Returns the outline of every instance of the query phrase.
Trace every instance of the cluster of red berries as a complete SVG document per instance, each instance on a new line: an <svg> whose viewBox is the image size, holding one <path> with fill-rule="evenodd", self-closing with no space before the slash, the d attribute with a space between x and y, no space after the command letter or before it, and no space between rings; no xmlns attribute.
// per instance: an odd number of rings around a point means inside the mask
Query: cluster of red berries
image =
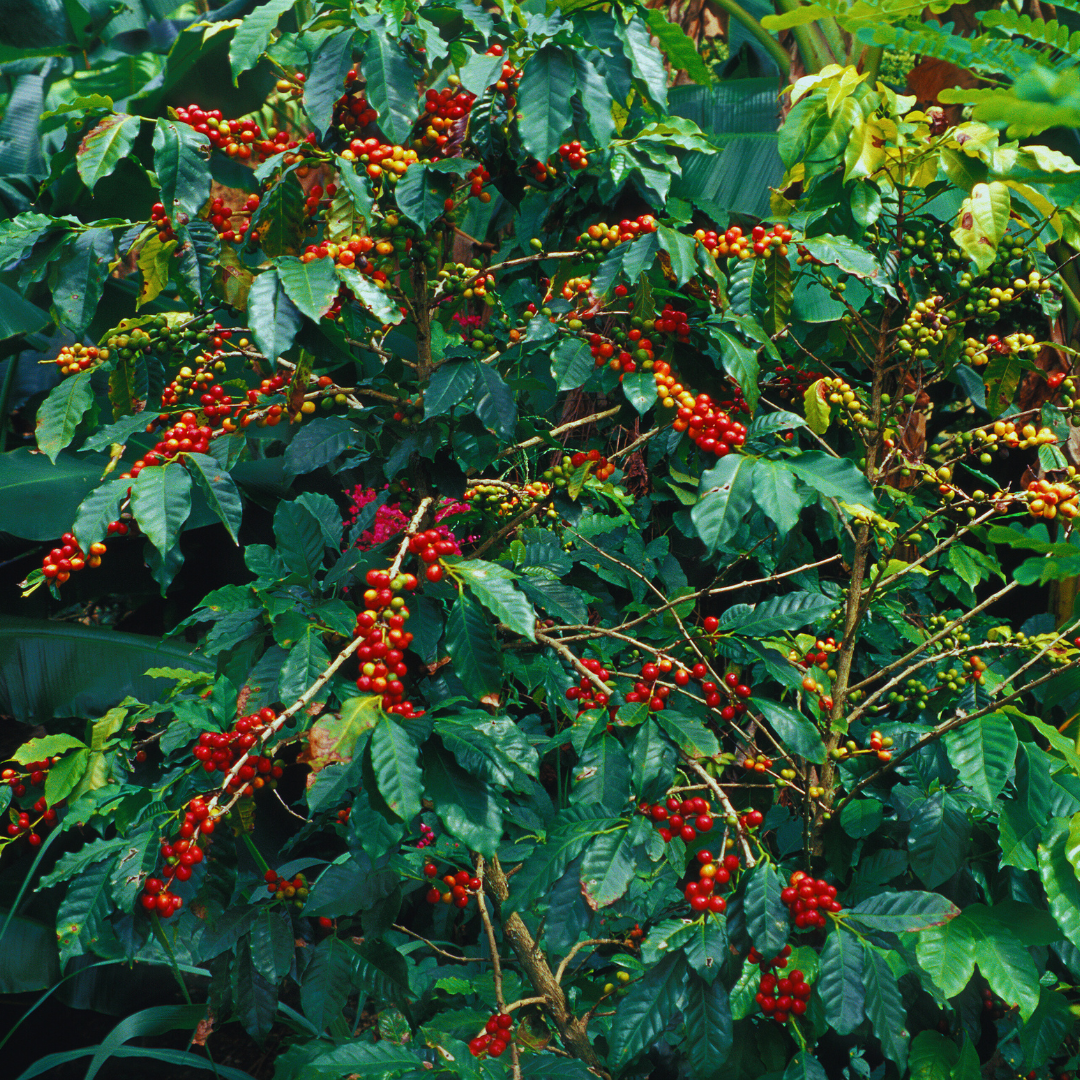
<svg viewBox="0 0 1080 1080"><path fill-rule="evenodd" d="M301 907L309 894L308 882L304 874L299 873L292 879L282 878L272 869L268 869L264 875L268 892L287 901L293 902L297 907Z"/></svg>
<svg viewBox="0 0 1080 1080"><path fill-rule="evenodd" d="M686 431L693 442L704 452L722 457L745 443L747 432L745 425L732 420L729 414L712 401L709 395L702 393L695 397L687 394L688 401L682 402L672 426L676 431Z"/></svg>
<svg viewBox="0 0 1080 1080"><path fill-rule="evenodd" d="M571 170L578 171L587 168L589 161L587 154L578 140L560 145L558 151L561 159Z"/></svg>
<svg viewBox="0 0 1080 1080"><path fill-rule="evenodd" d="M432 828L425 823L421 823L420 828L421 836L419 840L415 845L418 850L435 844L436 840L435 834Z"/></svg>
<svg viewBox="0 0 1080 1080"><path fill-rule="evenodd" d="M578 716L591 709L607 707L613 710L614 706L609 706L610 694L598 692L592 680L583 675L578 684L570 687L565 692L566 700L578 702ZM586 669L598 678L599 682L606 683L611 678L611 674L600 661L593 658L583 658L581 662Z"/></svg>
<svg viewBox="0 0 1080 1080"><path fill-rule="evenodd" d="M312 217L316 215L321 204L330 202L337 193L337 185L331 182L327 184L325 190L321 184L314 184L308 189L304 205L307 216Z"/></svg>
<svg viewBox="0 0 1080 1080"><path fill-rule="evenodd" d="M748 754L743 761L743 768L747 771L752 771L760 773L766 772L773 767L773 759L765 755L758 755Z"/></svg>
<svg viewBox="0 0 1080 1080"><path fill-rule="evenodd" d="M606 250L619 244L629 242L658 229L659 224L652 214L643 214L634 219L623 219L616 225L609 225L605 222L596 223L588 227L586 231L578 236L578 244L588 250Z"/></svg>
<svg viewBox="0 0 1080 1080"><path fill-rule="evenodd" d="M698 229L693 236L716 258L731 257L743 259L756 256L761 257L775 252L782 256L787 256L787 244L792 240L792 233L783 226L778 224L770 231L760 225L754 226L749 236L744 235L740 226L733 226L722 233L711 230Z"/></svg>
<svg viewBox="0 0 1080 1080"><path fill-rule="evenodd" d="M6 768L0 772L0 784L5 784L11 787L13 796L21 797L26 794L27 786L36 787L44 783L50 766L58 762L61 758L57 757L31 762L25 765L22 772L13 768Z"/></svg>
<svg viewBox="0 0 1080 1080"><path fill-rule="evenodd" d="M212 145L229 156L245 160L251 159L253 155L260 161L287 149L295 149L299 144L294 140L290 140L286 132L276 132L272 139L265 138L259 125L251 119L225 120L219 110L204 111L195 104L174 110L176 119L193 127L195 131L207 135Z"/></svg>
<svg viewBox="0 0 1080 1080"><path fill-rule="evenodd" d="M687 312L674 309L668 302L654 321L654 328L656 332L675 336L681 340L685 340L689 337L690 331Z"/></svg>
<svg viewBox="0 0 1080 1080"><path fill-rule="evenodd" d="M514 96L522 75L522 71L518 69L508 60L504 60L499 77L494 86L497 91L505 96L508 106L512 107L514 103ZM496 56L500 57L504 56L504 48L501 44L495 43L488 48L485 55Z"/></svg>
<svg viewBox="0 0 1080 1080"><path fill-rule="evenodd" d="M461 549L456 539L446 526L441 526L418 534L410 538L408 546L410 552L419 556L422 562L426 564L425 574L429 582L435 583L441 580L444 575L444 568L440 561L444 556L461 554Z"/></svg>
<svg viewBox="0 0 1080 1080"><path fill-rule="evenodd" d="M356 67L346 73L345 83L346 92L335 105L334 121L337 126L343 126L346 130L361 129L377 120L377 112L370 105L362 88L358 85L361 79L360 72Z"/></svg>
<svg viewBox="0 0 1080 1080"><path fill-rule="evenodd" d="M210 420L231 416L234 407L232 399L225 387L214 382L214 373L200 365L186 378L184 372L191 372L190 368L183 368L178 376L166 388L162 396L162 408L179 405L181 397L191 398L198 394L198 402L206 418ZM158 417L158 423L167 423L169 419L168 415Z"/></svg>
<svg viewBox="0 0 1080 1080"><path fill-rule="evenodd" d="M101 566L101 556L106 552L106 545L100 541L91 544L88 557L83 551L78 541L72 533L65 533L61 539L61 546L50 550L43 559L42 572L45 578L61 584L67 581L72 573L80 571L87 566L94 568Z"/></svg>
<svg viewBox="0 0 1080 1080"><path fill-rule="evenodd" d="M586 452L576 452L571 455L571 464L574 469L580 469L588 463L592 463L592 475L602 481L606 480L616 471L616 466L597 450L593 449Z"/></svg>
<svg viewBox="0 0 1080 1080"><path fill-rule="evenodd" d="M57 816L55 809L49 806L44 797L40 797L35 803L33 809L38 816L37 821L32 821L29 813L24 811L18 812L12 812L12 820L7 827L7 835L13 839L25 833L30 847L38 847L42 842L41 833L56 822Z"/></svg>
<svg viewBox="0 0 1080 1080"><path fill-rule="evenodd" d="M363 595L365 610L357 617L356 636L365 635L365 643L357 650L361 667L356 686L361 692L382 694L384 708L400 712L405 690L402 680L408 672L403 653L412 639L412 634L403 629L409 613L401 592L412 592L418 587L418 580L414 574L399 574L392 580L387 572L373 569L367 572L365 580L368 587Z"/></svg>
<svg viewBox="0 0 1080 1080"><path fill-rule="evenodd" d="M192 875L194 867L203 861L216 826L216 816L212 814L203 798L197 796L189 803L175 839L162 842L161 853L165 864L160 877L149 877L144 883L141 904L148 911L155 911L163 917L170 917L182 906L183 900L168 888L172 881L186 882Z"/></svg>
<svg viewBox="0 0 1080 1080"><path fill-rule="evenodd" d="M869 737L870 748L876 755L880 761L885 762L891 761L892 756L891 750L887 748L893 745L892 739L884 737L881 731L877 730L872 730ZM979 676L983 673L978 672Z"/></svg>
<svg viewBox="0 0 1080 1080"><path fill-rule="evenodd" d="M435 879L438 875L438 868L434 862L426 862L423 869L425 875L432 883L426 895L427 902L432 905L439 903L452 904L458 908L463 909L469 905L470 901L480 891L482 882L468 871L462 870L442 876L441 883L436 884Z"/></svg>
<svg viewBox="0 0 1080 1080"><path fill-rule="evenodd" d="M811 987L805 980L803 972L797 969L779 978L773 973L772 968L786 969L792 948L786 945L780 955L773 961L766 960L752 947L748 956L750 962L758 964L762 973L755 1000L763 1012L777 1022L784 1024L793 1016L803 1015L807 1010Z"/></svg>
<svg viewBox="0 0 1080 1080"><path fill-rule="evenodd" d="M135 478L145 468L165 465L186 453L207 453L212 433L208 426L198 424L196 415L191 412L185 412L178 421L162 432L159 440L149 452L133 463L129 472L120 473L121 478Z"/></svg>
<svg viewBox="0 0 1080 1080"><path fill-rule="evenodd" d="M484 1033L471 1040L469 1044L470 1051L474 1057L482 1057L485 1053L493 1057L499 1057L506 1051L513 1037L513 1018L508 1014L498 1012L491 1015L485 1025Z"/></svg>
<svg viewBox="0 0 1080 1080"><path fill-rule="evenodd" d="M616 345L599 333L592 333L588 339L591 353L594 359L594 366L601 367L607 364L613 370L628 374L634 373L638 368L632 353L621 347L616 355ZM616 294L621 288L625 296L625 286L616 286Z"/></svg>
<svg viewBox="0 0 1080 1080"><path fill-rule="evenodd" d="M415 591L419 581L414 574L399 574L392 579L386 571L369 570L366 576L367 589L364 594L365 609L357 615L354 637L363 637L364 642L356 651L362 669L355 685L364 693L376 693L382 695L382 707L389 712L406 717L423 715L423 711L417 711L404 698L405 687L401 680L407 672L403 654L413 639L413 634L403 628L410 612L401 593Z"/></svg>
<svg viewBox="0 0 1080 1080"><path fill-rule="evenodd" d="M478 198L483 202L490 202L490 194L483 192L483 186L491 179L491 175L483 165L479 165L467 173L465 178L470 184L470 195Z"/></svg>
<svg viewBox="0 0 1080 1080"><path fill-rule="evenodd" d="M468 91L447 86L440 90L428 89L424 99L424 110L418 121L422 132L417 148L442 148L451 142L453 129L457 126L459 130L463 129L476 99L475 95ZM460 142L460 137L454 141Z"/></svg>
<svg viewBox="0 0 1080 1080"><path fill-rule="evenodd" d="M699 834L711 832L715 823L708 800L699 796L684 800L669 796L664 804L643 804L639 809L651 818L666 844L678 838L689 844L696 840ZM704 862L712 862L711 857Z"/></svg>
<svg viewBox="0 0 1080 1080"><path fill-rule="evenodd" d="M752 830L760 827L763 823L764 818L761 811L755 809L739 816L738 820L740 828L744 830Z"/></svg>
<svg viewBox="0 0 1080 1080"><path fill-rule="evenodd" d="M823 928L826 924L826 913L842 911L842 906L836 899L837 891L835 887L820 879L814 879L802 871L795 871L790 875L788 887L781 891L781 900L788 908L793 917L794 924L797 929L808 929Z"/></svg>
<svg viewBox="0 0 1080 1080"><path fill-rule="evenodd" d="M170 218L166 213L166 209L162 203L158 202L151 207L151 223L157 228L159 240L164 243L177 238Z"/></svg>
<svg viewBox="0 0 1080 1080"><path fill-rule="evenodd" d="M230 730L222 732L201 732L191 753L207 773L228 773L239 759L256 745L260 735L276 717L274 709L263 708L259 712L240 717ZM283 774L283 766L269 757L253 756L248 758L226 785L228 792L242 791L243 795L250 795L270 781L279 779Z"/></svg>
<svg viewBox="0 0 1080 1080"><path fill-rule="evenodd" d="M79 343L65 345L61 347L55 361L62 375L73 374L93 368L109 358L111 351L107 348L99 348L95 346L86 346Z"/></svg>
<svg viewBox="0 0 1080 1080"><path fill-rule="evenodd" d="M363 272L369 271L373 265L365 256L374 249L378 255L388 255L393 253L393 243L389 241L381 241L377 244L372 237L354 233L347 240L343 239L341 243L323 242L307 246L301 256L301 261L306 263L323 258L330 258L340 266L351 267Z"/></svg>
<svg viewBox="0 0 1080 1080"><path fill-rule="evenodd" d="M741 865L739 857L734 853L726 855L722 860L716 860L708 849L697 852L696 859L698 866L696 880L691 879L684 888L684 896L696 914L707 911L717 914L725 913L727 906L726 900L715 891L718 887L723 888L729 884L733 875L739 871Z"/></svg>
<svg viewBox="0 0 1080 1080"><path fill-rule="evenodd" d="M237 225L233 226L233 217L239 214L249 215L258 209L261 200L259 194L251 194L245 200L240 210L234 210L228 206L223 198L217 196L211 203L209 220L222 239L228 242L244 240L250 224L249 220L243 220ZM253 235L252 239L258 238Z"/></svg>

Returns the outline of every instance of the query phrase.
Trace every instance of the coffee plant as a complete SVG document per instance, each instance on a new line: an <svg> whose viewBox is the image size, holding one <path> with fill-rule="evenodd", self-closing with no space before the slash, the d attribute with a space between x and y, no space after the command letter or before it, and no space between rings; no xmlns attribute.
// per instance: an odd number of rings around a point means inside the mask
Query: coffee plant
<svg viewBox="0 0 1080 1080"><path fill-rule="evenodd" d="M0 771L3 948L46 923L49 976L24 988L69 993L98 967L163 974L152 994L98 1044L36 1053L27 1078L87 1057L91 1077L112 1057L242 1079L219 1049L250 1039L275 1079L692 1076L695 1080L1073 1077L1080 1055L1080 703L1078 390L1071 278L1080 165L1063 153L927 106L856 66L805 67L759 130L734 131L725 110L761 90L704 63L682 31L635 4L501 7L457 0L352 5L272 0L193 18L146 60L140 85L113 90L111 18L81 28L87 71L65 68L74 44L16 82L5 119L32 114L37 158L0 188L0 324L9 347L3 422L29 364L43 388L21 399L0 469L22 582L1 628L0 709L22 723Z"/></svg>

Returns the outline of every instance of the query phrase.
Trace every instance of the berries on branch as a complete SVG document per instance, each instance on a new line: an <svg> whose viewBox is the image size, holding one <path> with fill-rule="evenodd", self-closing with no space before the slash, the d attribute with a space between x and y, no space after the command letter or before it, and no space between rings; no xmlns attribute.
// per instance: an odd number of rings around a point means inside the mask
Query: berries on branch
<svg viewBox="0 0 1080 1080"><path fill-rule="evenodd" d="M437 883L438 869L436 864L429 861L424 864L424 874L432 883L426 894L427 902L432 905L442 903L464 909L479 892L482 885L481 881L466 870L446 874Z"/></svg>

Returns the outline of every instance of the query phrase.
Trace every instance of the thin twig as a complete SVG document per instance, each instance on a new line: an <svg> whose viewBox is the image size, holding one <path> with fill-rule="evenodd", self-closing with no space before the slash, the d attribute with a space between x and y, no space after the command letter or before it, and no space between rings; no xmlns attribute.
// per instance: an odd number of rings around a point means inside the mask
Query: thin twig
<svg viewBox="0 0 1080 1080"><path fill-rule="evenodd" d="M614 939L591 939L575 944L567 955L560 963L555 973L555 981L560 984L570 963L579 952L588 947L594 947L604 945L611 945L624 946L624 942Z"/></svg>

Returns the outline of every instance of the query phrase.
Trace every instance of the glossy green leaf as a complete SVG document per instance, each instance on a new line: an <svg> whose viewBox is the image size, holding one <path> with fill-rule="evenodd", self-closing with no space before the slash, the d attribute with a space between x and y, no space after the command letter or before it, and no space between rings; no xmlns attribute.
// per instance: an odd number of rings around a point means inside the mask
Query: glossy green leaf
<svg viewBox="0 0 1080 1080"><path fill-rule="evenodd" d="M968 844L971 834L971 824L962 805L947 793L940 790L923 801L912 818L908 841L908 850L912 869L928 889L936 887L952 877L963 864L968 855Z"/></svg>
<svg viewBox="0 0 1080 1080"><path fill-rule="evenodd" d="M296 6L297 0L269 0L264 4L258 6L242 20L233 36L229 52L230 67L235 85L240 74L253 68L267 47L282 15Z"/></svg>
<svg viewBox="0 0 1080 1080"><path fill-rule="evenodd" d="M232 476L214 458L203 454L191 453L186 456L190 474L204 495L210 507L225 527L235 544L239 544L238 532L243 514L243 507L240 495Z"/></svg>
<svg viewBox="0 0 1080 1080"><path fill-rule="evenodd" d="M376 31L370 35L364 49L362 68L367 81L366 93L371 105L377 112L379 125L395 144L405 144L419 112L419 100L416 90L416 78L411 65L400 45L388 35Z"/></svg>
<svg viewBox="0 0 1080 1080"><path fill-rule="evenodd" d="M191 511L191 476L182 465L174 463L142 470L132 483L131 506L132 513L140 528L161 555L165 556L178 545L180 532Z"/></svg>
<svg viewBox="0 0 1080 1080"><path fill-rule="evenodd" d="M469 588L482 605L495 615L513 632L533 640L536 618L533 608L526 597L513 585L517 575L498 564L477 560L459 562L453 565L452 572L463 579Z"/></svg>
<svg viewBox="0 0 1080 1080"><path fill-rule="evenodd" d="M295 256L300 252L305 234L306 215L304 205L305 193L294 171L286 171L269 189L262 197L259 207L252 215L250 227L258 233L259 243L265 253L272 258L283 256ZM265 277L265 272L257 276L256 282ZM323 264L328 260L315 260Z"/></svg>
<svg viewBox="0 0 1080 1080"><path fill-rule="evenodd" d="M952 1071L959 1059L959 1052L954 1041L935 1031L926 1030L919 1033L911 1042L908 1059L911 1080L952 1080Z"/></svg>
<svg viewBox="0 0 1080 1080"><path fill-rule="evenodd" d="M351 975L355 952L335 934L331 934L309 950L310 957L304 970L300 988L301 1006L305 1015L319 1032L324 1031L332 1021L342 1013L351 989Z"/></svg>
<svg viewBox="0 0 1080 1080"><path fill-rule="evenodd" d="M695 975L690 975L686 999L683 1009L688 1057L695 1076L703 1080L714 1080L723 1075L725 1063L732 1048L733 1038L731 1010L727 991L719 979L709 982Z"/></svg>
<svg viewBox="0 0 1080 1080"><path fill-rule="evenodd" d="M305 264L295 257L284 257L276 260L277 273L285 292L300 312L317 322L329 309L337 295L339 287L333 264L329 259L316 259Z"/></svg>
<svg viewBox="0 0 1080 1080"><path fill-rule="evenodd" d="M865 478L848 459L833 457L817 451L810 451L789 459L787 465L803 480L825 496L835 498L852 505L874 507L874 495Z"/></svg>
<svg viewBox="0 0 1080 1080"><path fill-rule="evenodd" d="M277 541L277 550L291 571L310 579L321 566L326 542L319 519L300 502L282 502L274 514L274 528Z"/></svg>
<svg viewBox="0 0 1080 1080"><path fill-rule="evenodd" d="M297 699L324 673L330 662L330 656L319 631L313 626L309 626L300 636L292 646L282 667L278 687L278 692L281 698L291 703ZM322 696L325 701L326 695L325 691Z"/></svg>
<svg viewBox="0 0 1080 1080"><path fill-rule="evenodd" d="M49 394L38 410L35 431L38 447L54 464L60 452L72 441L79 424L94 402L94 395L90 382L93 371L84 371L64 378Z"/></svg>
<svg viewBox="0 0 1080 1080"><path fill-rule="evenodd" d="M863 953L861 943L857 937L838 926L828 934L821 952L817 991L823 1003L827 1021L839 1035L848 1035L862 1023L866 993L863 975Z"/></svg>
<svg viewBox="0 0 1080 1080"><path fill-rule="evenodd" d="M502 684L502 664L490 622L482 606L469 594L462 594L452 607L447 619L445 645L453 664L455 672L473 698L477 700L498 692Z"/></svg>
<svg viewBox="0 0 1080 1080"><path fill-rule="evenodd" d="M113 238L111 229L88 229L76 237L67 247L65 257L59 267L53 291L53 304L61 322L77 334L83 333L94 317L103 294L114 252Z"/></svg>
<svg viewBox="0 0 1080 1080"><path fill-rule="evenodd" d="M884 951L864 943L864 954L863 967L866 991L864 1003L864 1009L885 1056L902 1071L906 1063L908 1046L907 1017L897 980L891 969Z"/></svg>
<svg viewBox="0 0 1080 1080"><path fill-rule="evenodd" d="M610 1047L610 1060L614 1068L619 1068L653 1043L685 1001L690 973L681 953L677 952L665 957L631 985L618 1005L611 1024Z"/></svg>
<svg viewBox="0 0 1080 1080"><path fill-rule="evenodd" d="M975 961L975 941L967 920L961 916L940 925L920 931L916 948L919 965L948 998L956 997L966 986L974 973Z"/></svg>
<svg viewBox="0 0 1080 1080"><path fill-rule="evenodd" d="M477 363L472 360L458 360L454 359L440 365L433 374L424 395L424 416L428 418L447 414L452 408L464 400L473 386L477 373Z"/></svg>
<svg viewBox="0 0 1080 1080"><path fill-rule="evenodd" d="M636 866L634 846L626 829L594 837L585 850L581 871L581 888L586 901L594 911L609 906L624 896L634 877Z"/></svg>
<svg viewBox="0 0 1080 1080"><path fill-rule="evenodd" d="M389 808L404 821L409 822L419 813L422 778L417 756L417 745L407 732L397 723L384 715L372 731L370 747L372 769L378 783L379 791Z"/></svg>
<svg viewBox="0 0 1080 1080"><path fill-rule="evenodd" d="M733 536L748 513L752 504L753 477L755 461L740 454L729 454L716 465L702 474L699 500L690 513L698 534L710 555Z"/></svg>
<svg viewBox="0 0 1080 1080"><path fill-rule="evenodd" d="M486 364L478 364L477 371L475 397L475 414L485 426L506 443L514 437L517 418L517 405L513 392L494 367Z"/></svg>
<svg viewBox="0 0 1080 1080"><path fill-rule="evenodd" d="M1003 713L991 713L946 733L946 744L950 761L957 770L963 783L970 789L985 807L992 808L1005 787L1012 772L1018 746L1018 740L1011 721Z"/></svg>
<svg viewBox="0 0 1080 1080"><path fill-rule="evenodd" d="M210 144L207 136L196 132L192 126L160 117L156 122L153 139L154 169L161 192L161 200L170 218L178 211L193 217L201 210L209 195L211 180L208 157Z"/></svg>
<svg viewBox="0 0 1080 1080"><path fill-rule="evenodd" d="M518 93L519 128L525 149L533 158L543 163L557 150L570 126L572 116L569 104L575 89L574 67L562 47L548 44L538 49L525 63Z"/></svg>
<svg viewBox="0 0 1080 1080"><path fill-rule="evenodd" d="M937 893L914 891L902 892L881 892L858 904L847 913L847 918L859 928L873 932L909 933L943 925L958 915L960 910L950 901Z"/></svg>
<svg viewBox="0 0 1080 1080"><path fill-rule="evenodd" d="M787 910L780 898L784 883L774 866L770 862L762 861L748 871L743 902L744 913L748 931L756 949L767 959L777 956L787 941L789 930L789 919Z"/></svg>
<svg viewBox="0 0 1080 1080"><path fill-rule="evenodd" d="M345 417L331 416L327 417L317 417L305 423L295 435L285 451L285 465L289 472L298 475L312 472L332 462L356 443L357 434L351 423Z"/></svg>
<svg viewBox="0 0 1080 1080"><path fill-rule="evenodd" d="M352 65L353 35L351 31L340 29L323 39L313 57L304 86L304 109L320 134L327 133L331 125L335 103L341 98L346 74ZM369 65L365 55L364 67L368 80L368 96L373 106L383 115L382 102L373 97L373 80L378 80L381 74L375 64ZM403 142L405 138L399 138L384 123L384 128L392 137L394 142ZM380 37L379 33L372 33L370 41Z"/></svg>
<svg viewBox="0 0 1080 1080"><path fill-rule="evenodd" d="M299 311L289 298L275 270L269 270L257 276L252 285L248 299L248 318L254 339L261 352L270 359L275 361L291 347L302 322Z"/></svg>
<svg viewBox="0 0 1080 1080"><path fill-rule="evenodd" d="M436 813L449 833L476 851L489 856L495 853L502 835L502 803L488 785L479 782L468 774L444 751L434 749L423 754L425 792L433 802Z"/></svg>

